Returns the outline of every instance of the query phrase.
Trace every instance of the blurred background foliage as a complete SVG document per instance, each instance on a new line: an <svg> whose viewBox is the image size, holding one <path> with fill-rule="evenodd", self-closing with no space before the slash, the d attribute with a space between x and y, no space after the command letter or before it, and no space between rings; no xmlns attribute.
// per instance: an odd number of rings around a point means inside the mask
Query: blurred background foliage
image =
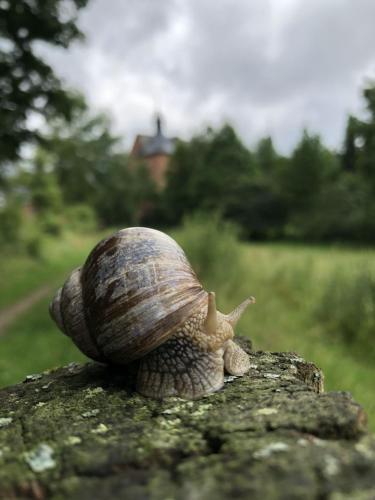
<svg viewBox="0 0 375 500"><path fill-rule="evenodd" d="M0 4L0 191L0 270L1 276L0 317L11 314L12 306L47 284L50 291L21 316L17 315L0 328L0 385L14 383L29 373L84 358L64 335L58 334L47 313L47 305L53 290L73 267L81 264L96 241L116 228L134 225L148 225L167 231L180 242L205 286L216 291L220 309L227 312L249 294L257 296L257 303L241 321L239 332L252 338L256 348L295 351L321 365L326 375L328 389L350 389L372 416L375 412L373 396L375 311L375 180L375 85L369 85L362 91L368 114L364 120L349 115L340 151L329 150L317 135L308 130L301 131L300 139L289 157L278 154L270 137L265 137L251 150L243 144L230 123L216 129L208 129L187 141L179 141L170 162L165 189L157 189L145 166L134 168L120 138L112 134L109 117L93 114L82 96L65 88L49 66L34 53L33 42L38 41L67 48L73 40L82 36L76 25L77 12L87 4L86 0L74 0L66 13L63 0L21 1ZM30 126L37 115L40 126Z"/></svg>

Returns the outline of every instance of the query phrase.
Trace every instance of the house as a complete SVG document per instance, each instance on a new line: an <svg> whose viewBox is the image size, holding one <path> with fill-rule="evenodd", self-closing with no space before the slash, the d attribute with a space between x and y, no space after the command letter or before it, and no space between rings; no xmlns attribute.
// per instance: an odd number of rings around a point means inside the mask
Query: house
<svg viewBox="0 0 375 500"><path fill-rule="evenodd" d="M146 165L152 178L159 189L163 189L166 182L166 174L170 158L175 149L177 139L164 136L162 129L162 123L160 115L157 115L156 120L156 131L155 135L137 135L132 148L130 155L133 165L142 163Z"/></svg>

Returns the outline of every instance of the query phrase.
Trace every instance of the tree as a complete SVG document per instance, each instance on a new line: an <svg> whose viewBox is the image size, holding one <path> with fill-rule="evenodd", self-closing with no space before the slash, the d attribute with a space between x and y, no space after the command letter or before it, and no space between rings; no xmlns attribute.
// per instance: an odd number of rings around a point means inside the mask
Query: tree
<svg viewBox="0 0 375 500"><path fill-rule="evenodd" d="M40 135L29 127L28 119L32 113L45 117L57 115L69 118L74 107L75 99L73 95L65 90L51 67L35 52L35 42L44 42L51 45L67 48L72 41L83 37L76 24L76 12L86 5L89 0L46 0L42 1L16 0L2 0L0 4L0 34L3 49L0 53L0 164L17 159L22 144L37 139Z"/></svg>
<svg viewBox="0 0 375 500"><path fill-rule="evenodd" d="M324 182L333 172L335 168L333 156L322 144L319 136L311 134L305 130L290 159L284 166L284 171L282 177L282 186L290 207L294 211L302 212L306 210L311 206L316 195L319 191Z"/></svg>
<svg viewBox="0 0 375 500"><path fill-rule="evenodd" d="M281 192L286 204L288 213L288 223L286 227L287 236L297 238L302 238L308 235L307 224L312 211L315 211L318 196L324 186L337 176L339 167L336 155L323 146L318 135L311 135L308 131L304 130L302 137L292 154L291 158L283 164L282 170L279 179Z"/></svg>
<svg viewBox="0 0 375 500"><path fill-rule="evenodd" d="M205 161L209 139L208 134L192 138L190 142L179 142L171 159L167 174L167 184L162 197L164 216L166 222L172 224L176 224L182 220L185 215L192 212L202 205L196 186L201 170L206 168Z"/></svg>
<svg viewBox="0 0 375 500"><path fill-rule="evenodd" d="M237 223L242 229L242 236L252 239L273 239L281 236L287 215L284 200L274 188L271 181L267 182L261 179L249 179L238 188L236 195L228 206L226 214L229 218Z"/></svg>
<svg viewBox="0 0 375 500"><path fill-rule="evenodd" d="M257 145L254 155L255 165L254 171L256 175L249 175L242 183L239 187L228 208L227 212L229 217L239 223L242 228L242 233L245 237L255 239L274 238L281 237L287 214L286 205L280 190L279 177L281 168L284 163L284 159L280 157L274 148L271 136L260 140Z"/></svg>
<svg viewBox="0 0 375 500"><path fill-rule="evenodd" d="M242 143L231 126L225 125L217 131L209 129L205 134L195 137L188 143L182 143L178 146L171 163L165 195L167 213L171 214L172 222L179 222L182 216L195 211L219 211L225 216L233 200L237 197L238 191L249 176L254 174L254 162L251 154Z"/></svg>
<svg viewBox="0 0 375 500"><path fill-rule="evenodd" d="M94 206L100 188L106 183L109 169L109 164L113 161L120 139L112 135L109 129L109 122L106 116L102 115L92 116L87 109L79 107L75 111L71 122L59 121L55 124L50 134L44 138L43 145L51 156L52 164L62 190L64 201L68 204L72 204L84 202Z"/></svg>
<svg viewBox="0 0 375 500"><path fill-rule="evenodd" d="M16 195L12 194L12 196L8 196L6 204L4 206L0 206L0 225L1 229L0 234L0 250L3 251L3 249L9 247L14 248L18 246L21 237L22 215L20 201Z"/></svg>
<svg viewBox="0 0 375 500"><path fill-rule="evenodd" d="M38 148L33 162L34 166L34 170L30 178L30 185L31 203L34 210L39 214L46 214L47 212L56 213L60 212L62 208L62 194L57 182L56 176L54 172L50 170L50 156L43 150Z"/></svg>
<svg viewBox="0 0 375 500"><path fill-rule="evenodd" d="M359 155L359 167L366 180L370 182L375 192L375 84L374 84L364 89L363 94L365 99L368 112L368 120L364 121L358 121L357 128L357 132L362 142Z"/></svg>
<svg viewBox="0 0 375 500"><path fill-rule="evenodd" d="M316 197L314 205L304 219L303 224L303 233L308 239L318 241L373 241L375 225L375 205L370 194L369 187L359 175L354 175L350 172L343 172L336 178L324 184Z"/></svg>
<svg viewBox="0 0 375 500"><path fill-rule="evenodd" d="M202 209L217 210L221 211L225 214L227 206L237 195L237 191L250 175L254 175L255 171L255 167L251 153L242 143L230 125L224 125L221 129L214 134L208 144L204 160L204 167L199 173L199 178L196 186L201 202Z"/></svg>
<svg viewBox="0 0 375 500"><path fill-rule="evenodd" d="M141 165L133 169L129 168L129 161L127 155L123 154L118 154L113 156L112 160L108 162L106 174L98 187L97 197L94 203L96 211L102 223L106 225L124 226L129 225L140 225L143 221L148 220L150 225L155 225L153 215L156 208L156 187L149 174L148 170L145 166Z"/></svg>
<svg viewBox="0 0 375 500"><path fill-rule="evenodd" d="M341 161L343 169L348 172L353 172L357 169L358 155L359 154L358 149L356 142L358 138L358 120L354 117L350 115L348 118L345 134L343 152L342 151Z"/></svg>
<svg viewBox="0 0 375 500"><path fill-rule="evenodd" d="M279 158L274 148L272 138L270 137L265 137L258 142L255 153L255 157L259 171L260 176L267 178L270 178L274 176L277 165Z"/></svg>
<svg viewBox="0 0 375 500"><path fill-rule="evenodd" d="M146 169L142 168L130 169L128 155L122 151L120 138L113 135L110 129L110 122L105 115L93 116L83 105L76 108L71 121L55 120L50 135L44 137L43 146L49 157L51 167L57 179L63 195L64 205L85 205L94 210L97 217L103 225L119 225L138 224L146 214L150 216L154 209L155 195L155 187Z"/></svg>

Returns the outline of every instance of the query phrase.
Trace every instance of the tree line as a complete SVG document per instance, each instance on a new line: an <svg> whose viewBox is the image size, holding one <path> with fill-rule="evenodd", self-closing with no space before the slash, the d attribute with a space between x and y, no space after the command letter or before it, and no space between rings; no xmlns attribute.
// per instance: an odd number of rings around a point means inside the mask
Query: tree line
<svg viewBox="0 0 375 500"><path fill-rule="evenodd" d="M374 242L375 235L375 86L369 86L362 91L368 114L363 120L349 115L341 151L332 151L325 146L319 136L304 129L297 145L288 157L280 155L275 149L271 136L260 140L252 152L245 147L232 127L227 125L216 131L210 130L186 143L180 143L173 157L164 198L167 221L173 224L179 223L184 216L194 210L217 211L225 218L232 220L239 225L245 238L256 239L289 239L311 241L329 241Z"/></svg>
<svg viewBox="0 0 375 500"><path fill-rule="evenodd" d="M254 150L247 148L230 125L225 125L217 130L209 129L187 141L178 142L167 172L167 182L164 191L158 191L149 175L145 165L132 166L128 154L121 145L121 140L110 132L110 123L105 116L92 116L83 101L76 108L70 121L60 118L53 121L48 133L34 150L32 158L15 163L12 175L7 176L3 193L6 201L1 210L2 227L13 225L8 231L15 237L17 226L22 227L21 213L24 206L30 206L41 230L58 234L65 223L79 229L82 225L119 226L147 224L162 228L179 225L185 217L195 212L214 213L237 224L244 238L265 240L286 239L313 241L373 242L375 230L375 87L363 90L369 115L365 121L349 116L341 153L329 150L317 136L304 129L297 145L288 157L280 155L276 150L270 137L260 140Z"/></svg>

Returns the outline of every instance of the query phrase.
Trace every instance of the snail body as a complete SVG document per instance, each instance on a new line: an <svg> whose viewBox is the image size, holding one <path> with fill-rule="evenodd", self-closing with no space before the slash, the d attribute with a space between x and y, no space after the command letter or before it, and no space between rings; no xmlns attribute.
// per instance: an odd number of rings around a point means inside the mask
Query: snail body
<svg viewBox="0 0 375 500"><path fill-rule="evenodd" d="M82 352L94 360L110 364L125 365L135 360L140 359L137 380L137 391L146 396L157 398L176 396L188 399L195 399L222 387L224 380L224 368L233 375L241 375L249 370L249 362L247 354L233 342L233 328L241 313L255 299L249 298L228 316L216 311L215 296L212 292L207 293L199 282L183 251L174 240L162 232L147 228L136 227L124 229L101 241L95 246L82 267L74 270L64 284L57 292L50 306L51 316L64 334L68 335Z"/></svg>

